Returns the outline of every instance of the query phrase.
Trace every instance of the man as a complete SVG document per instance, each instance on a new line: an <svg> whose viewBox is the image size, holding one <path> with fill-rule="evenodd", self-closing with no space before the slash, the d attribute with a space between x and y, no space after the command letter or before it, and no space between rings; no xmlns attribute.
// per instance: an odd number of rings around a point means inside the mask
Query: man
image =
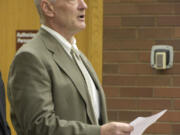
<svg viewBox="0 0 180 135"><path fill-rule="evenodd" d="M13 124L18 134L19 135L100 135L129 135L133 128L128 124L115 122L107 123L106 105L102 88L91 65L84 55L77 49L76 42L74 36L76 33L85 28L85 12L87 6L84 0L34 0L39 13L42 25L36 37L18 51L12 64L10 69L8 85L8 94L11 105L11 116Z"/></svg>
<svg viewBox="0 0 180 135"><path fill-rule="evenodd" d="M1 71L0 73L0 135L10 135L10 130L8 124L6 120L6 107L5 96L5 92L4 85L1 75Z"/></svg>

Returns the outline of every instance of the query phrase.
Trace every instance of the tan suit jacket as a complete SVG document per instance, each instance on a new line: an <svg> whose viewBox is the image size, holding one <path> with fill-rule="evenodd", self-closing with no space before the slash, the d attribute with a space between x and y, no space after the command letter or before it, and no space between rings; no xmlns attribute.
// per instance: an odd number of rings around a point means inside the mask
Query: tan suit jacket
<svg viewBox="0 0 180 135"><path fill-rule="evenodd" d="M96 122L92 106L85 81L80 71L75 63L65 51L55 38L41 28L36 37L27 44L20 48L16 55L10 68L8 83L8 95L11 106L11 118L18 135L100 135L100 126ZM91 65L85 56L81 54L82 59L85 65L94 81L100 96L101 118L99 122L100 125L107 122L107 117L104 93L96 74Z"/></svg>

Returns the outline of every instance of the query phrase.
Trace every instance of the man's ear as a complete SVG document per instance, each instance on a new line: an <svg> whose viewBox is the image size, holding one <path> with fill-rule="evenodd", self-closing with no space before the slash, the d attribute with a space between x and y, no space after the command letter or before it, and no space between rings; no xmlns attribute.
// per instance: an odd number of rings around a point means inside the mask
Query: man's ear
<svg viewBox="0 0 180 135"><path fill-rule="evenodd" d="M50 17L54 17L54 8L52 4L47 0L41 0L40 7L41 5L41 9L44 15Z"/></svg>

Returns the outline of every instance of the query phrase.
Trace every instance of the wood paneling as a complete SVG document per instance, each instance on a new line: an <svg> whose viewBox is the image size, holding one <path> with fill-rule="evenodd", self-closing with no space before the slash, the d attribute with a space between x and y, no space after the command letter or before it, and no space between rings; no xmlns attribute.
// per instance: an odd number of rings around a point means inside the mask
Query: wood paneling
<svg viewBox="0 0 180 135"><path fill-rule="evenodd" d="M0 5L0 17L1 15L0 24L0 55L1 53L0 60L0 69L2 73L5 86L6 87L9 68L9 67L15 54L16 49L16 30L21 29L38 29L40 25L39 24L39 18L36 12L35 8L33 4L33 1L17 0L1 0ZM7 119L9 123L12 130L12 135L15 135L15 131L13 130L9 115L10 115L10 109L9 104L7 99Z"/></svg>
<svg viewBox="0 0 180 135"><path fill-rule="evenodd" d="M12 61L16 51L16 30L32 30L36 29L38 30L40 25L39 22L39 18L34 5L33 0L29 1L30 0L1 0L0 3L0 58L0 69L2 73L4 82L6 88L8 75L9 67ZM86 1L88 6L87 17L86 15L87 26L86 30L85 30L81 32L76 36L79 48L84 52L92 63L95 68L100 79L101 81L102 79L102 22L103 14L102 7L103 3L102 0L93 0L89 1ZM10 119L9 114L10 116L10 109L9 104L7 99L7 119L9 123L12 130L12 135L15 135L15 131L13 129Z"/></svg>

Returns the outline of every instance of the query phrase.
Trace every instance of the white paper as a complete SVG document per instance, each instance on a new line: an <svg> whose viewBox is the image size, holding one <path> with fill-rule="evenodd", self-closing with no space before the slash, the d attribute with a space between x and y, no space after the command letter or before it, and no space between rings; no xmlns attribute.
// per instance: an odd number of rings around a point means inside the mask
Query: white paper
<svg viewBox="0 0 180 135"><path fill-rule="evenodd" d="M130 135L142 135L143 133L146 129L147 128L154 123L166 112L168 111L166 110L164 110L160 112L151 116L147 117L138 117L133 121L129 124L131 125L135 128L134 129L131 133Z"/></svg>

